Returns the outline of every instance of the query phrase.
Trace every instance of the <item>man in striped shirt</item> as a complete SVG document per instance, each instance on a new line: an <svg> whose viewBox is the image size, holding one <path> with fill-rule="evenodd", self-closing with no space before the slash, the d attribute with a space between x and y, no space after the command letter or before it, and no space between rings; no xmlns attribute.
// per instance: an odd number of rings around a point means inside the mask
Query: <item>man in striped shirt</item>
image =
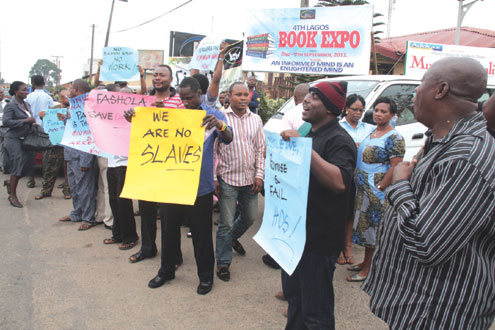
<svg viewBox="0 0 495 330"><path fill-rule="evenodd" d="M156 231L157 203L153 202L139 200L138 203L141 216L141 234L142 242L141 249L136 253L130 256L129 261L133 263L141 261L147 258L151 258L157 255L156 238ZM152 95L156 96L156 101L150 105L155 107L168 108L185 108L180 97L176 91L171 85L173 78L172 69L167 65L159 65L154 71L152 81L153 87ZM126 119L130 121L134 113L133 109L125 112ZM162 239L163 241L165 224L162 224L161 229ZM182 256L179 250L178 263L182 263ZM163 216L161 219L165 220Z"/></svg>
<svg viewBox="0 0 495 330"><path fill-rule="evenodd" d="M414 105L417 119L429 128L431 133L425 145L423 154L416 160L400 163L394 171L392 184L386 191L389 206L380 230L379 245L374 256L371 271L362 288L371 295L371 311L390 325L391 329L488 329L495 316L495 140L489 135L483 114L476 111L478 99L486 89L487 75L482 66L475 60L466 58L447 58L435 62L423 77L422 83L416 90Z"/></svg>
<svg viewBox="0 0 495 330"><path fill-rule="evenodd" d="M232 127L234 134L233 142L228 145L218 144L218 162L215 181L217 195L219 195L220 217L216 239L217 276L224 281L230 281L230 273L229 269L232 259L232 248L242 255L246 253L238 240L252 224L256 218L258 211L258 194L263 188L265 139L262 121L258 115L250 111L248 107L249 99L249 90L242 82L235 82L229 88L230 107L223 111L226 117L228 126ZM236 217L236 207L240 208L239 213Z"/></svg>

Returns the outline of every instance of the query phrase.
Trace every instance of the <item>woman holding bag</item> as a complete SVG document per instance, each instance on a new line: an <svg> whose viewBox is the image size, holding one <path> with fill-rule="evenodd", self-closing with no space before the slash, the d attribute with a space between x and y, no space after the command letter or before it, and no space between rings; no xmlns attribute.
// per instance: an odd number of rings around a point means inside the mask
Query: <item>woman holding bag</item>
<svg viewBox="0 0 495 330"><path fill-rule="evenodd" d="M9 195L8 199L13 207L23 208L23 206L18 200L16 191L19 179L25 175L31 174L34 170L35 152L22 150L22 139L28 135L31 127L35 122L29 105L25 100L28 94L28 90L27 85L20 81L16 81L11 84L9 92L12 97L11 102L4 108L3 125L9 129L5 135L4 145L7 155L7 168L11 175L10 180L5 180L4 185L7 189Z"/></svg>

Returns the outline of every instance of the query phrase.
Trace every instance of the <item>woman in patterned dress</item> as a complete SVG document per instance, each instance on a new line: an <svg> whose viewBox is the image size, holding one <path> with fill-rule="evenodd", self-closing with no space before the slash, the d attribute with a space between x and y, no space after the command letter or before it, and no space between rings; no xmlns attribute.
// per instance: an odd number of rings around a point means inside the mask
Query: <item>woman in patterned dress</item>
<svg viewBox="0 0 495 330"><path fill-rule="evenodd" d="M357 191L355 203L354 230L353 242L365 247L364 261L347 269L358 272L348 276L347 280L353 282L363 281L368 274L377 239L379 224L383 216L386 204L384 190L390 183L395 165L402 161L405 150L405 143L403 137L390 125L390 121L397 112L397 106L394 101L386 97L381 97L374 102L373 109L373 118L377 126L375 130L360 143L358 150L358 158L355 176L355 180Z"/></svg>

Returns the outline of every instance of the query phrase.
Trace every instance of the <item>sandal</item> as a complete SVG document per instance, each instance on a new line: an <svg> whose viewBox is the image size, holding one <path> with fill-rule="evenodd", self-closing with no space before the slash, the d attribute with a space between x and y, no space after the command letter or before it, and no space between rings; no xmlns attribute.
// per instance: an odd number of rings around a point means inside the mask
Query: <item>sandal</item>
<svg viewBox="0 0 495 330"><path fill-rule="evenodd" d="M337 263L340 265L345 265L347 262L346 258L343 252L341 252L337 260Z"/></svg>
<svg viewBox="0 0 495 330"><path fill-rule="evenodd" d="M85 222L83 224L82 223L78 229L78 231L84 231L88 230L93 227L97 225L97 223L93 223Z"/></svg>
<svg viewBox="0 0 495 330"><path fill-rule="evenodd" d="M347 254L343 252L342 253L345 259L345 263L351 265L355 263L354 256L353 258L352 251L352 246L350 245L346 245L344 249L345 252L345 248L348 248L351 253Z"/></svg>
<svg viewBox="0 0 495 330"><path fill-rule="evenodd" d="M117 239L113 237L112 238L108 238L103 240L103 243L107 245L112 244L121 243L122 241Z"/></svg>
<svg viewBox="0 0 495 330"><path fill-rule="evenodd" d="M124 243L119 246L119 250L128 250L132 248L137 245L137 241L133 241L135 242L128 243Z"/></svg>
<svg viewBox="0 0 495 330"><path fill-rule="evenodd" d="M366 278L368 276L362 276L358 274L354 274L349 276L345 279L349 282L363 282Z"/></svg>
<svg viewBox="0 0 495 330"><path fill-rule="evenodd" d="M72 221L70 217L71 216L67 216L60 218L59 221L62 222L68 222Z"/></svg>
<svg viewBox="0 0 495 330"><path fill-rule="evenodd" d="M51 194L46 194L40 193L42 194L39 194L35 196L35 200L40 200L47 197L51 197Z"/></svg>
<svg viewBox="0 0 495 330"><path fill-rule="evenodd" d="M131 263L135 263L143 260L147 258L152 258L156 256L156 254L150 257L147 256L142 253L142 251L138 251L138 252L134 254L129 257L129 262Z"/></svg>
<svg viewBox="0 0 495 330"><path fill-rule="evenodd" d="M358 265L353 265L348 267L347 270L352 271L356 271L358 272L362 270L363 269L362 264L356 264Z"/></svg>
<svg viewBox="0 0 495 330"><path fill-rule="evenodd" d="M72 198L71 195L64 195L64 199L67 200L71 199Z"/></svg>

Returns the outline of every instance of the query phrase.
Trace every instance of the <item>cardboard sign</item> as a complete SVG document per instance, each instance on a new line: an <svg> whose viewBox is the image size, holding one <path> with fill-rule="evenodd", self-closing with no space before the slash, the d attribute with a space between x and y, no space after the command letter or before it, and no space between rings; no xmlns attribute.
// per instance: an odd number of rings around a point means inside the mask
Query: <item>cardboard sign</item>
<svg viewBox="0 0 495 330"><path fill-rule="evenodd" d="M44 110L45 114L42 121L43 128L45 132L49 135L50 140L53 145L58 145L61 143L65 128L64 121L58 119L58 114L60 113L65 115L67 113L67 109L63 108L58 108L56 109L50 109Z"/></svg>
<svg viewBox="0 0 495 330"><path fill-rule="evenodd" d="M125 198L167 203L193 205L196 199L199 184L205 132L205 128L200 125L207 112L203 110L193 110L137 107L132 122L128 165L124 187L121 196Z"/></svg>
<svg viewBox="0 0 495 330"><path fill-rule="evenodd" d="M103 63L100 70L100 81L133 81L140 80L140 75L138 65L138 52L132 48L122 47L105 47L103 50Z"/></svg>

